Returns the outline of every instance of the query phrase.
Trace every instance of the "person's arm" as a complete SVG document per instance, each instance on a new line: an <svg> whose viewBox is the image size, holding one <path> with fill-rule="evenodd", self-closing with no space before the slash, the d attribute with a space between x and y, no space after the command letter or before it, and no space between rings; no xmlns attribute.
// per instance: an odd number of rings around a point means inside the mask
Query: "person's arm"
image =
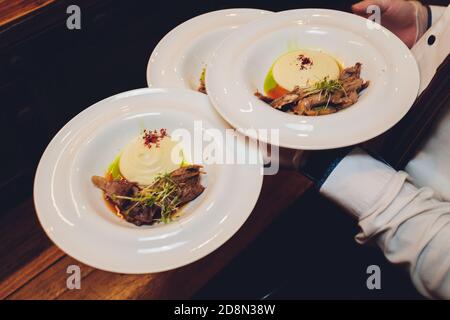
<svg viewBox="0 0 450 320"><path fill-rule="evenodd" d="M402 172L398 173L387 165L374 159L360 150L354 151L347 155L348 149L322 151L311 155L300 165L300 170L312 179L322 194L335 201L353 214L359 221L362 231L356 238L362 243L371 239L377 243L390 261L406 265L418 290L427 297L450 299L450 204L440 202L434 198L431 189L418 189L405 180L407 176ZM421 75L421 92L428 85L437 68L449 52L449 44L446 40L450 34L450 7L448 7L437 22L430 28L413 48L413 52L419 64ZM382 10L382 20L384 12L385 23L389 21L395 23L395 8L387 5L405 6L407 1L381 1L385 6ZM401 30L411 32L410 24L403 21L397 27L397 36ZM375 2L381 2L379 0L362 1L363 6ZM432 35L436 37L434 43L429 44L428 38Z"/></svg>
<svg viewBox="0 0 450 320"><path fill-rule="evenodd" d="M408 176L405 172L397 172L385 164L372 158L360 149L355 149L337 164L320 189L321 194L333 200L348 210L358 221L362 231L356 236L357 242L364 243L370 240L376 242L390 262L406 266L417 289L426 297L450 299L450 203L442 202L435 199L432 190L428 188L418 189L407 180Z"/></svg>

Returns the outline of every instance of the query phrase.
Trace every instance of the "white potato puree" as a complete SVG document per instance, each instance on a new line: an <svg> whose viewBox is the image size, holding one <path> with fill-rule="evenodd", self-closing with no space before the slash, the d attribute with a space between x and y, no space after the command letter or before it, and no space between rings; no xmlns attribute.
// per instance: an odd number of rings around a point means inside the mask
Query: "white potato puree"
<svg viewBox="0 0 450 320"><path fill-rule="evenodd" d="M278 85L289 91L293 90L296 85L302 87L309 85L321 80L326 77L330 79L338 79L340 72L339 63L331 56L322 52L313 50L302 49L287 53L278 58L274 64L272 70L272 74L275 81ZM301 70L301 64L297 58L302 54L311 59L313 63L311 66L305 65L305 69Z"/></svg>
<svg viewBox="0 0 450 320"><path fill-rule="evenodd" d="M173 159L172 156L173 151L178 142L176 141L172 141L170 137L164 137L160 142L159 148L152 144L151 148L145 145L142 136L142 134L134 139L123 149L119 162L119 168L122 175L129 181L138 183L140 185L148 185L152 183L157 175L163 173L167 173L179 168L183 160L182 154L174 154Z"/></svg>

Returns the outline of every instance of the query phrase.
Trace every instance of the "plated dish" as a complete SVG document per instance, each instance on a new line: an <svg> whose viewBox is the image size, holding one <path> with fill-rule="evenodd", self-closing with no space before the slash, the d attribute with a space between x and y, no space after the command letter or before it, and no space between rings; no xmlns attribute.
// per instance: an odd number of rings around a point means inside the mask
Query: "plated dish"
<svg viewBox="0 0 450 320"><path fill-rule="evenodd" d="M209 12L193 18L181 24L172 30L160 41L151 54L147 67L147 82L149 87L155 87L184 88L202 92L205 92L204 79L207 63L214 49L222 42L224 38L237 29L242 25L254 20L262 18L271 13L270 11L255 9L240 8L238 9L228 9Z"/></svg>
<svg viewBox="0 0 450 320"><path fill-rule="evenodd" d="M360 77L361 71L361 63L357 63L353 66L344 68L339 61L328 54L317 50L304 50L294 50L284 54L278 58L271 67L264 81L264 94L256 91L254 96L278 110L298 115L315 116L331 114L344 109L356 103L360 92L368 87L370 81L365 81Z"/></svg>
<svg viewBox="0 0 450 320"><path fill-rule="evenodd" d="M142 133L131 140L120 154L115 158L106 171L105 176L94 175L91 179L94 185L104 192L104 199L112 210L118 217L138 226L159 223L170 223L178 216L181 207L197 198L203 192L205 188L200 181L201 174L205 174L201 165L192 165L184 161L182 149L176 152L177 143L172 140L166 129L162 128L158 130L150 130L144 129Z"/></svg>
<svg viewBox="0 0 450 320"><path fill-rule="evenodd" d="M410 51L396 36L386 29L369 29L365 19L355 15L339 11L320 9L300 9L276 13L240 27L239 32L230 34L215 51L210 60L206 74L206 89L215 108L231 125L252 138L267 142L265 135L257 135L260 130L277 130L279 134L278 146L296 149L328 149L356 144L370 139L386 131L401 119L413 104L419 88L419 75L417 65Z"/></svg>
<svg viewBox="0 0 450 320"><path fill-rule="evenodd" d="M34 188L34 201L39 220L50 239L65 252L83 263L104 270L122 273L145 273L162 271L179 267L199 259L217 248L232 236L246 220L256 203L262 183L262 162L254 163L221 164L209 161L217 141L206 136L198 151L194 146L179 139L181 133L193 137L197 134L196 124L201 121L202 127L200 131L205 136L212 128L217 132L223 132L230 128L213 109L206 95L189 90L173 89L152 89L146 88L124 92L101 101L86 109L66 124L53 139L43 154L36 173ZM241 138L235 141L234 152L245 153L250 157L261 158L258 149ZM117 216L114 207L104 200L105 195L114 202L122 200L126 203L113 203L120 208ZM203 157L195 158L196 150Z"/></svg>

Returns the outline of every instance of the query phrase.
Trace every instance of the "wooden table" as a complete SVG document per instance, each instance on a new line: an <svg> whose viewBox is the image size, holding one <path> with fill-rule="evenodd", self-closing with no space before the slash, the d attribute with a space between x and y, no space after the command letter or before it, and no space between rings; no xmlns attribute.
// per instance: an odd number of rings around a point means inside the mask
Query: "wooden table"
<svg viewBox="0 0 450 320"><path fill-rule="evenodd" d="M189 298L234 258L248 245L285 209L290 205L311 186L309 181L297 172L280 171L276 176L265 176L261 195L250 217L240 230L228 241L217 250L196 262L177 269L160 273L141 275L132 275L118 274L102 271L80 263L57 248L47 237L38 222L31 199L4 215L0 221L0 299L160 299ZM66 285L68 275L66 271L68 266L73 264L80 265L82 277L80 290L69 290Z"/></svg>
<svg viewBox="0 0 450 320"><path fill-rule="evenodd" d="M23 18L39 9L44 7L54 2L54 0L13 0L15 1L7 0L0 0L0 27L8 24Z"/></svg>
<svg viewBox="0 0 450 320"><path fill-rule="evenodd" d="M260 234L276 217L310 187L310 182L297 173L285 171L273 176L266 176L260 198L248 221L233 237L217 250L203 259L182 268L162 273L142 275L129 275L117 274L101 271L80 263L64 253L51 243L37 220L31 197L16 208L0 214L0 299L106 299L189 298L209 280L223 268ZM49 0L18 0L10 1L0 0L0 29L9 42L13 43L21 39L33 38L33 33L39 30L55 29L55 25L64 24L65 14L64 9L68 2ZM68 266L73 264L80 265L82 274L81 290L68 290L66 284ZM95 25L89 25L89 14L93 15L92 21L101 21L86 6L103 1L83 1L85 20L88 24L86 28L91 30ZM146 56L149 49L140 49ZM24 184L19 183L17 188L24 188ZM103 34L98 27L97 35ZM97 9L99 16L103 9ZM20 71L13 69L13 75ZM40 19L35 18L40 14Z"/></svg>

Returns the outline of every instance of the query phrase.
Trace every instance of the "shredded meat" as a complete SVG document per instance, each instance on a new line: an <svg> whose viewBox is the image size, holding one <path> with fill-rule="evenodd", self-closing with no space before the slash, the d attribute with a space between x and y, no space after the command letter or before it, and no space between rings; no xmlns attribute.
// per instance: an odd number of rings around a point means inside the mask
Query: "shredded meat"
<svg viewBox="0 0 450 320"><path fill-rule="evenodd" d="M360 92L369 86L369 81L364 81L360 76L362 64L357 62L355 65L342 70L338 78L339 88L327 94L322 92L316 93L318 91L308 93L307 88L301 88L297 86L291 91L276 99L273 99L264 95L257 91L254 95L261 100L269 104L274 108L280 110L299 115L315 116L333 113L355 104L358 100Z"/></svg>
<svg viewBox="0 0 450 320"><path fill-rule="evenodd" d="M202 93L207 94L206 87L204 80L200 80L200 83L198 88L197 89L198 91Z"/></svg>
<svg viewBox="0 0 450 320"><path fill-rule="evenodd" d="M103 191L106 199L116 206L125 219L125 220L138 226L143 225L150 225L156 222L156 219L161 218L161 208L156 205L149 206L131 201L127 199L121 199L120 196L125 197L136 197L141 189L137 184L126 180L115 180L111 181L101 176L93 176L91 179L94 185ZM179 198L178 207L191 201L198 197L204 191L205 187L200 184L201 166L195 165L189 165L177 169L170 173L170 176L178 186L180 191L178 195Z"/></svg>
<svg viewBox="0 0 450 320"><path fill-rule="evenodd" d="M271 97L266 96L258 91L256 91L255 94L256 97L261 100L269 104L271 104L272 103L274 99L270 98Z"/></svg>
<svg viewBox="0 0 450 320"><path fill-rule="evenodd" d="M104 191L106 198L119 207L125 207L128 205L129 201L125 199L118 199L114 197L115 195L131 197L135 196L140 190L137 184L133 183L123 180L111 181L103 177L99 176L93 176L91 179L94 185L100 189Z"/></svg>
<svg viewBox="0 0 450 320"><path fill-rule="evenodd" d="M170 174L172 179L179 185L181 189L180 200L180 205L189 202L193 200L197 197L203 192L205 188L200 183L201 166L197 165L191 165L189 166L185 166L175 170Z"/></svg>
<svg viewBox="0 0 450 320"><path fill-rule="evenodd" d="M296 86L292 91L274 100L270 103L273 108L279 109L283 108L287 106L291 106L295 104L302 98L304 94L300 87Z"/></svg>
<svg viewBox="0 0 450 320"><path fill-rule="evenodd" d="M328 98L323 95L319 94L314 94L298 101L297 105L293 108L293 112L296 114L303 114L312 109L313 107L322 105L326 103Z"/></svg>

